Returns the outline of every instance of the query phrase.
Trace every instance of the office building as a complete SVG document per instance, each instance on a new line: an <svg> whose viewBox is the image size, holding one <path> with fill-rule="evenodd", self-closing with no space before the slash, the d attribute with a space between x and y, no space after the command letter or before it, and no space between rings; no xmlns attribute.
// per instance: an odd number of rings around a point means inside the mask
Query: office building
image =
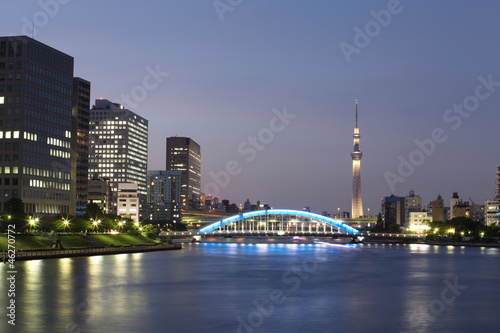
<svg viewBox="0 0 500 333"><path fill-rule="evenodd" d="M459 196L457 192L453 192L452 198L450 200L450 204L448 214L447 216L448 220L453 218L455 217L454 212L454 210L455 206L460 205L463 203Z"/></svg>
<svg viewBox="0 0 500 333"><path fill-rule="evenodd" d="M137 223L139 222L139 211L140 205L138 191L138 183L118 183L117 186L116 199L117 197L117 215L128 218Z"/></svg>
<svg viewBox="0 0 500 333"><path fill-rule="evenodd" d="M138 195L141 201L141 209L146 209L147 182L148 134L148 120L127 109L123 106L105 99L97 99L90 113L90 143L89 176L96 178L104 178L108 180L113 196L111 212L118 214L116 207L116 195L119 183L133 183L137 184Z"/></svg>
<svg viewBox="0 0 500 333"><path fill-rule="evenodd" d="M181 209L196 209L200 205L201 183L201 154L200 145L190 138L184 137L170 137L166 139L166 170L176 170L182 172L181 185Z"/></svg>
<svg viewBox="0 0 500 333"><path fill-rule="evenodd" d="M441 195L440 196L439 194L437 199L431 202L432 222L443 222L445 221L444 216L445 218L444 202Z"/></svg>
<svg viewBox="0 0 500 333"><path fill-rule="evenodd" d="M407 225L411 218L410 217L410 213L413 212L421 212L422 210L422 199L420 196L416 195L413 189L412 188L409 192L408 196L404 196L405 210L405 224Z"/></svg>
<svg viewBox="0 0 500 333"><path fill-rule="evenodd" d="M500 214L499 216L500 208L500 200L488 200L486 201L485 202L485 219L486 225L500 225Z"/></svg>
<svg viewBox="0 0 500 333"><path fill-rule="evenodd" d="M27 36L15 36L13 37L0 37L0 212L5 210L5 202L13 198L20 198L24 205L24 211L28 214L75 214L76 201L71 194L71 170L73 166L70 159L72 142L73 70L74 58Z"/></svg>
<svg viewBox="0 0 500 333"><path fill-rule="evenodd" d="M353 137L353 151L351 152L352 164L352 218L364 217L362 200L361 179L360 171L362 154L359 147L360 139L360 133L358 125L358 99L355 102L356 109L355 120L355 125Z"/></svg>
<svg viewBox="0 0 500 333"><path fill-rule="evenodd" d="M97 204L103 213L106 214L110 213L111 202L112 198L111 193L111 189L106 179L93 178L93 179L88 180L88 192L87 199L89 204L92 203Z"/></svg>
<svg viewBox="0 0 500 333"><path fill-rule="evenodd" d="M430 222L430 217L429 217L427 212L419 211L421 212L415 211L413 211L408 214L407 227L408 230L419 233L423 233L430 229L428 222Z"/></svg>
<svg viewBox="0 0 500 333"><path fill-rule="evenodd" d="M500 166L497 166L496 175L496 191L494 200L486 200L484 210L485 216L485 221L487 225L500 225Z"/></svg>
<svg viewBox="0 0 500 333"><path fill-rule="evenodd" d="M496 175L496 200L500 200L500 166L497 166Z"/></svg>
<svg viewBox="0 0 500 333"><path fill-rule="evenodd" d="M181 187L182 171L162 170L150 170L148 173L148 189L147 193L148 211L148 218L154 222L158 221L167 222L179 223L181 219Z"/></svg>
<svg viewBox="0 0 500 333"><path fill-rule="evenodd" d="M393 195L389 197L382 198L381 209L382 218L384 222L384 228L388 228L390 225L397 224L404 227L405 219L405 214L404 197L397 197Z"/></svg>
<svg viewBox="0 0 500 333"><path fill-rule="evenodd" d="M80 78L73 78L73 97L72 120L72 128L71 149L71 206L75 208L75 215L79 216L84 215L86 211L88 188L88 184L89 130L90 96L90 91L91 87L90 82Z"/></svg>

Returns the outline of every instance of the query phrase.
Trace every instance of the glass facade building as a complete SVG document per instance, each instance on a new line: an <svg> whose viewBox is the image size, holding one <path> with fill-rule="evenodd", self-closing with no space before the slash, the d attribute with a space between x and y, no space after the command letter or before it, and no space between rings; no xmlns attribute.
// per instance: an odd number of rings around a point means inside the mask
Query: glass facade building
<svg viewBox="0 0 500 333"><path fill-rule="evenodd" d="M72 167L71 182L71 191L72 207L76 207L75 211L75 215L81 215L85 214L88 197L88 177L89 137L89 123L90 101L90 92L91 86L90 82L80 78L74 78L73 83L73 97L72 120L72 146L71 163Z"/></svg>
<svg viewBox="0 0 500 333"><path fill-rule="evenodd" d="M180 222L181 185L182 171L160 170L150 170L148 173L148 208L149 206L148 216L151 221L167 221L175 223Z"/></svg>
<svg viewBox="0 0 500 333"><path fill-rule="evenodd" d="M12 198L20 198L23 202L25 212L29 214L74 214L75 207L72 203L70 190L71 184L71 166L73 86L73 68L74 58L26 36L14 36L12 37L0 37L0 211L4 211L6 202Z"/></svg>
<svg viewBox="0 0 500 333"><path fill-rule="evenodd" d="M116 195L119 183L136 183L138 187L138 194L141 201L141 216L145 214L147 189L148 127L148 120L127 109L122 105L103 99L98 99L90 112L90 144L89 175L94 178L107 179L112 192L112 200L111 213L116 213Z"/></svg>

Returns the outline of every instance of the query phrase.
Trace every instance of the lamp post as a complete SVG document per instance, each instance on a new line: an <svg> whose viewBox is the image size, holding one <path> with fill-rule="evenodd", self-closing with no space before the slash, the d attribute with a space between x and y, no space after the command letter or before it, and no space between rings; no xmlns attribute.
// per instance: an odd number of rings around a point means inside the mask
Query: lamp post
<svg viewBox="0 0 500 333"><path fill-rule="evenodd" d="M93 228L94 226L94 231L97 231L98 226L101 222L101 220L94 220L92 223Z"/></svg>
<svg viewBox="0 0 500 333"><path fill-rule="evenodd" d="M33 228L35 228L37 223L39 222L39 218L30 217L28 222L30 227L30 232L32 232Z"/></svg>
<svg viewBox="0 0 500 333"><path fill-rule="evenodd" d="M69 220L65 219L62 221L64 228L65 229L67 229L69 226Z"/></svg>

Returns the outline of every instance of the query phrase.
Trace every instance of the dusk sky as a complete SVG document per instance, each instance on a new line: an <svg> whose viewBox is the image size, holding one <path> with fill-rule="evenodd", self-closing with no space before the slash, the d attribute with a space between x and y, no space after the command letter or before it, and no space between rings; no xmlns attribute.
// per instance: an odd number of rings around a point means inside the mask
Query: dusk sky
<svg viewBox="0 0 500 333"><path fill-rule="evenodd" d="M239 204L248 199L267 203L276 208L301 208L309 205L314 212L350 211L352 187L352 134L355 123L354 100L359 99L360 148L363 153L361 175L365 213L378 214L381 198L392 194L405 196L411 188L428 203L441 193L447 206L453 192L458 192L461 198L483 204L495 195L495 169L500 163L500 2L494 0L474 1L445 0L357 1L231 0L123 1L65 0L7 1L1 2L0 35L28 35L75 58L75 75L89 80L92 85L92 99L103 98L119 102L149 120L149 170L165 169L165 139L170 136L187 136L200 143L202 151L202 189Z"/></svg>

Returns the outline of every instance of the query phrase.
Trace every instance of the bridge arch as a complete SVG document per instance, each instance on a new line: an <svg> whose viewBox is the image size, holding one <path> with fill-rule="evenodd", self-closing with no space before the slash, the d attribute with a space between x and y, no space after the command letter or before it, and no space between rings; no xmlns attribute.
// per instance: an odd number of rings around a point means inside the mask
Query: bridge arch
<svg viewBox="0 0 500 333"><path fill-rule="evenodd" d="M267 215L290 215L304 217L323 222L343 230L350 234L359 234L360 231L352 227L345 224L338 220L317 214L309 212L296 210L286 209L270 209L264 210L252 211L244 213L231 216L219 221L217 221L199 229L198 228L198 233L201 234L212 232L217 229L231 223L248 218Z"/></svg>

